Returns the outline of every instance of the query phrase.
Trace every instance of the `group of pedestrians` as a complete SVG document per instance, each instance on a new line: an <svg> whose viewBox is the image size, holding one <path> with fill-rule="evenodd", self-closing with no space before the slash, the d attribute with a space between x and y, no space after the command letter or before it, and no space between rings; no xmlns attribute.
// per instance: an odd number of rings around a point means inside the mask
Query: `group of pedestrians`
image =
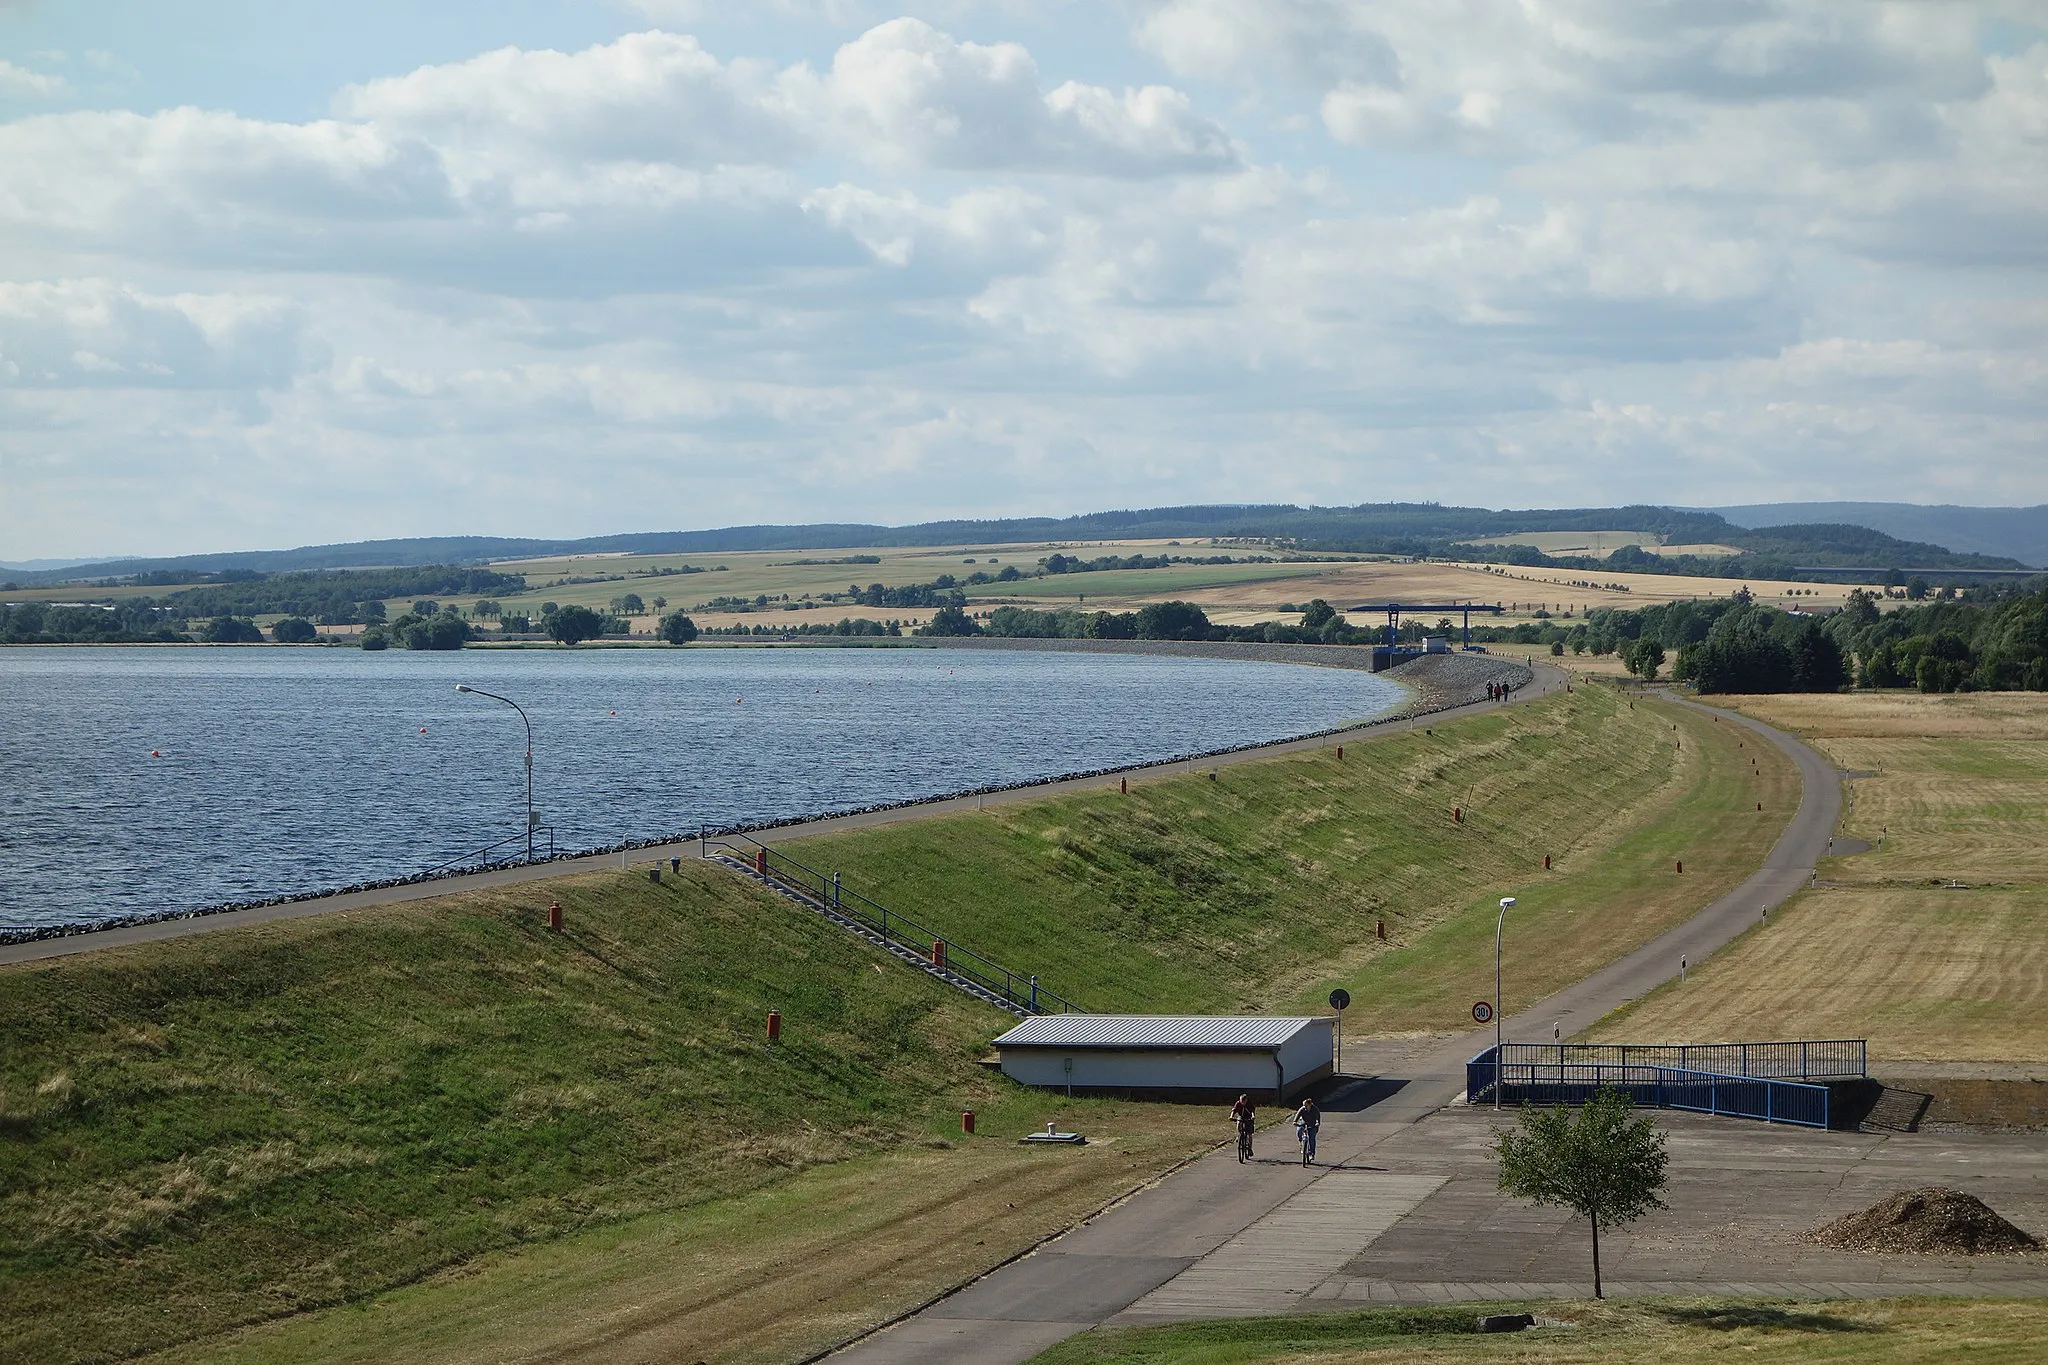
<svg viewBox="0 0 2048 1365"><path fill-rule="evenodd" d="M1489 700L1498 701L1506 699L1514 689L1509 684L1500 682L1489 682L1487 686Z"/></svg>
<svg viewBox="0 0 2048 1365"><path fill-rule="evenodd" d="M1306 1166L1314 1162L1321 1115L1312 1097L1305 1097L1293 1115L1297 1139L1302 1151L1301 1163ZM1256 1124L1256 1107L1247 1094L1241 1094L1229 1110L1237 1131L1237 1154L1240 1164L1253 1158L1252 1142Z"/></svg>

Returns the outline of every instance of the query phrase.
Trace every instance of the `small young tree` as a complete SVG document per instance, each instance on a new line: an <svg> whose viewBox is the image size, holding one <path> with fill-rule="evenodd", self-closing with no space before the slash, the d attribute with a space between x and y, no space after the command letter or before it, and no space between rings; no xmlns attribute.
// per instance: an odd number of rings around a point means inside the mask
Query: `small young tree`
<svg viewBox="0 0 2048 1365"><path fill-rule="evenodd" d="M1590 1220L1595 1298L1604 1297L1598 1244L1601 1226L1622 1226L1661 1206L1668 1156L1664 1137L1648 1118L1630 1118L1628 1098L1614 1088L1602 1088L1581 1107L1524 1108L1519 1128L1499 1131L1493 1146L1500 1162L1499 1187L1513 1197L1568 1209Z"/></svg>

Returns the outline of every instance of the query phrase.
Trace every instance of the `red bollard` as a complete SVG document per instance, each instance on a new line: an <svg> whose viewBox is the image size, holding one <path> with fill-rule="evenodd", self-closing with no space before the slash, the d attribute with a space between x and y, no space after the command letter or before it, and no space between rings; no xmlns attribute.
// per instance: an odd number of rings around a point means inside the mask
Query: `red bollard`
<svg viewBox="0 0 2048 1365"><path fill-rule="evenodd" d="M767 850L764 848L755 850L754 865L756 875L766 878L767 872Z"/></svg>
<svg viewBox="0 0 2048 1365"><path fill-rule="evenodd" d="M1545 870L1551 870L1552 866L1552 856L1547 854L1544 857L1544 866Z"/></svg>
<svg viewBox="0 0 2048 1365"><path fill-rule="evenodd" d="M1377 921L1376 934L1377 938L1383 941L1386 937L1386 928L1383 917Z"/></svg>
<svg viewBox="0 0 2048 1365"><path fill-rule="evenodd" d="M1462 807L1458 807L1453 810L1454 823L1462 823L1463 817Z"/></svg>
<svg viewBox="0 0 2048 1365"><path fill-rule="evenodd" d="M1127 779L1120 779L1119 788L1121 794L1128 794L1128 783Z"/></svg>
<svg viewBox="0 0 2048 1365"><path fill-rule="evenodd" d="M1683 864L1681 859L1675 863L1675 869L1676 873L1681 874L1683 873Z"/></svg>
<svg viewBox="0 0 2048 1365"><path fill-rule="evenodd" d="M1343 758L1343 745L1336 746L1336 757L1340 762Z"/></svg>
<svg viewBox="0 0 2048 1365"><path fill-rule="evenodd" d="M931 947L930 959L933 966L941 968L946 967L946 946L944 940L934 940Z"/></svg>
<svg viewBox="0 0 2048 1365"><path fill-rule="evenodd" d="M552 902L548 908L547 924L550 930L558 932L562 930L563 924L563 911L559 902Z"/></svg>
<svg viewBox="0 0 2048 1365"><path fill-rule="evenodd" d="M1757 802L1756 805L1756 810L1760 813L1763 809L1761 802Z"/></svg>
<svg viewBox="0 0 2048 1365"><path fill-rule="evenodd" d="M970 1135L974 1134L976 1130L976 1115L974 1110L962 1110L961 1121L961 1127L963 1132Z"/></svg>
<svg viewBox="0 0 2048 1365"><path fill-rule="evenodd" d="M781 1030L781 1016L779 1012L771 1010L766 1017L766 1040L772 1044L778 1042Z"/></svg>

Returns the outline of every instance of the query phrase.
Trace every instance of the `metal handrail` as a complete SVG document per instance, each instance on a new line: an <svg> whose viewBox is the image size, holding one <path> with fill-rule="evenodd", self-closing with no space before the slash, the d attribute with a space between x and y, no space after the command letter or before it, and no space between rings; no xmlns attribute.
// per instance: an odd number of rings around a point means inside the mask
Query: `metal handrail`
<svg viewBox="0 0 2048 1365"><path fill-rule="evenodd" d="M1038 984L1035 976L1017 973L861 893L846 888L840 878L820 872L744 834L734 835L762 855L768 874L821 905L879 935L886 942L931 955L932 965L960 975L1032 1014L1087 1012L1070 1000ZM713 848L731 849L751 865L756 860L727 838L711 839L700 836L700 852L707 854Z"/></svg>
<svg viewBox="0 0 2048 1365"><path fill-rule="evenodd" d="M1506 1043L1500 1055L1503 1064L1538 1063L1546 1065L1643 1065L1751 1078L1861 1077L1867 1074L1867 1041L1862 1039L1827 1039L1735 1043L1679 1044Z"/></svg>
<svg viewBox="0 0 2048 1365"><path fill-rule="evenodd" d="M1652 1106L1821 1128L1831 1126L1831 1089L1826 1085L1768 1075L1744 1075L1636 1061L1620 1062L1567 1059L1572 1051L1594 1052L1600 1045L1510 1044L1501 1049L1489 1047L1467 1062L1467 1102L1491 1095L1537 1103L1575 1103L1606 1087L1621 1090L1637 1102ZM1528 1060L1515 1059L1508 1049L1527 1054ZM1858 1043L1862 1040L1827 1040L1836 1043ZM1621 1046L1612 1044L1604 1050L1618 1052ZM1787 1045L1751 1044L1751 1048ZM1709 1045L1734 1049L1742 1045Z"/></svg>
<svg viewBox="0 0 2048 1365"><path fill-rule="evenodd" d="M484 856L507 844L526 842L528 832L522 831L424 870L421 875L430 875L460 866L471 866L478 862L490 860ZM529 861L546 861L555 857L554 827L546 827L532 832L537 835L545 833L547 840L547 854L534 856ZM511 861L526 862L525 858Z"/></svg>

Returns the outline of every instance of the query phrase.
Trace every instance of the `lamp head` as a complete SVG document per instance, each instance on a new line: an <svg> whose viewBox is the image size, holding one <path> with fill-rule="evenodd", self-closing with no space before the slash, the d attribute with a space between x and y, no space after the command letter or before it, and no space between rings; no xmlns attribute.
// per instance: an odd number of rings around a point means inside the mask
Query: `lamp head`
<svg viewBox="0 0 2048 1365"><path fill-rule="evenodd" d="M1502 897L1499 903L1501 908L1504 909L1513 907L1517 902L1516 897Z"/></svg>
<svg viewBox="0 0 2048 1365"><path fill-rule="evenodd" d="M455 685L455 690L459 693L472 693L474 690L470 685L459 683Z"/></svg>

